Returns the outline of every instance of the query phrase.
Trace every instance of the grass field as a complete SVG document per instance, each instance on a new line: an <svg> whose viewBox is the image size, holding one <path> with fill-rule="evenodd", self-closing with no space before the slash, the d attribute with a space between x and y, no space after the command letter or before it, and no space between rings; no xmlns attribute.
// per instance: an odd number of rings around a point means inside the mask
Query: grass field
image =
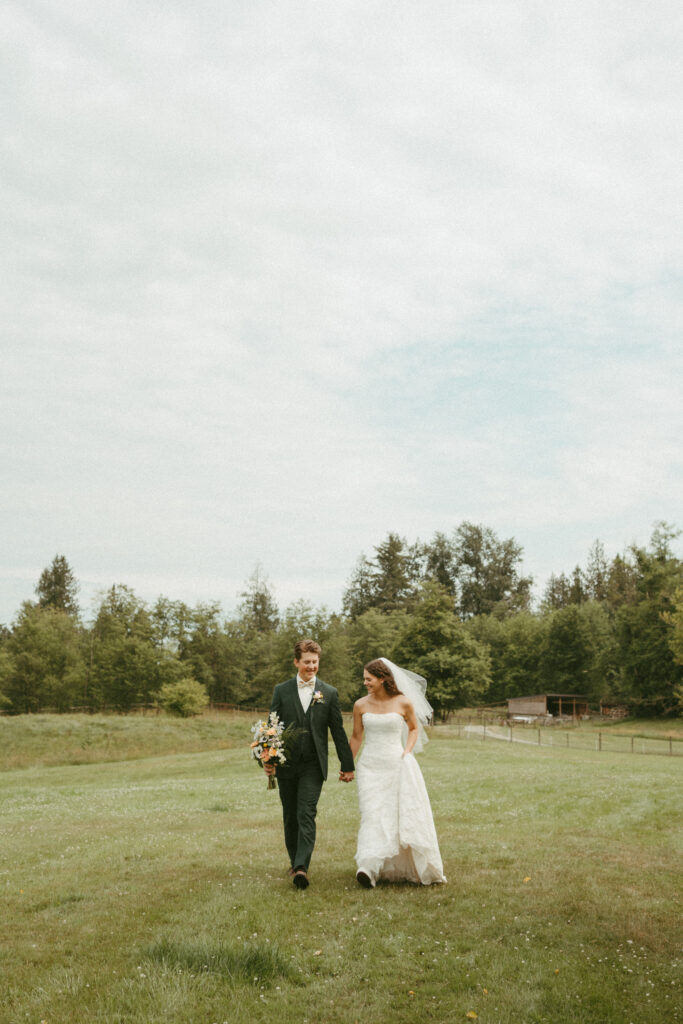
<svg viewBox="0 0 683 1024"><path fill-rule="evenodd" d="M165 715L146 714L116 715L93 714L0 716L0 770L27 767L93 763L139 759L167 753L198 752L244 744L244 730L249 723L239 717L209 712L199 717L184 720Z"/></svg>
<svg viewBox="0 0 683 1024"><path fill-rule="evenodd" d="M266 792L264 777L248 759L249 717L232 715L185 722L165 718L102 718L89 740L88 723L59 718L0 720L4 771L0 773L2 840L0 847L0 1022L58 1023L213 1024L244 1022L290 1024L463 1021L571 1024L644 1024L681 1021L681 787L683 759L460 740L451 729L438 730L420 760L433 803L448 885L424 889L403 884L364 891L355 884L353 858L358 817L355 788L329 780L320 803L318 841L307 892L297 893L286 878L278 795Z"/></svg>

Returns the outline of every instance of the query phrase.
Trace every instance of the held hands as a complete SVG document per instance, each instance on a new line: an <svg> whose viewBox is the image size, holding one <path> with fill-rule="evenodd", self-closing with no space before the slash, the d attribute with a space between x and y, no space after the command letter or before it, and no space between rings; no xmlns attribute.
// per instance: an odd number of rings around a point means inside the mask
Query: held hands
<svg viewBox="0 0 683 1024"><path fill-rule="evenodd" d="M346 782L352 782L354 779L354 772L345 772L339 771L339 781ZM271 764L266 764L262 766L267 776L272 776L276 774L276 766Z"/></svg>
<svg viewBox="0 0 683 1024"><path fill-rule="evenodd" d="M339 771L339 781L346 782L350 782L354 780L354 772L345 772ZM267 776L272 776L276 774L276 765L266 764L262 766Z"/></svg>

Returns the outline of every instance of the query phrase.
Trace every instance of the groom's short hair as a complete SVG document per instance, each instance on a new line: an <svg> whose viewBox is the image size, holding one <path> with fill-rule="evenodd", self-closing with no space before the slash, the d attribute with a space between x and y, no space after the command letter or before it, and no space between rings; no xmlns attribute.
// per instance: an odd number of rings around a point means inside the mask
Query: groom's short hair
<svg viewBox="0 0 683 1024"><path fill-rule="evenodd" d="M297 642L294 649L294 654L295 660L299 661L303 653L312 653L316 654L320 657L322 652L321 647L317 642L311 639L304 639Z"/></svg>

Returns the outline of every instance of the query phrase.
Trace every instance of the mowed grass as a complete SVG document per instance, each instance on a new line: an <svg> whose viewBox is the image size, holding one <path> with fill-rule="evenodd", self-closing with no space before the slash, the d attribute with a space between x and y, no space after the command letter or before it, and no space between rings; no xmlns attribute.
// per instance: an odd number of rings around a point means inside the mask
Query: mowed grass
<svg viewBox="0 0 683 1024"><path fill-rule="evenodd" d="M224 717L226 748L110 762L12 769L0 774L2 841L0 845L0 1018L1 1022L134 1024L238 1022L297 1024L447 1021L653 1024L681 1020L681 783L683 760L468 741L438 729L420 760L431 797L448 880L444 887L380 886L371 892L356 887L353 860L358 817L355 787L329 779L320 802L318 839L308 891L299 894L287 879L278 796L266 791L264 777L248 758L250 715ZM158 719L146 718L152 752Z"/></svg>

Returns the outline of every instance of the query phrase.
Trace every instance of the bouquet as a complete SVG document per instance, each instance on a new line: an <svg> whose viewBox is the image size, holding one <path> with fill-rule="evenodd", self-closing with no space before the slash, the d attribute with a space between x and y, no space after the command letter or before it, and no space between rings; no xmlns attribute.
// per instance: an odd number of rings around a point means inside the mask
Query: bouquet
<svg viewBox="0 0 683 1024"><path fill-rule="evenodd" d="M294 733L292 726L286 728L279 719L277 712L270 712L267 722L260 720L250 728L254 739L251 744L252 757L262 766L269 764L277 766L286 763L289 745ZM269 775L267 787L268 791L277 787L275 775Z"/></svg>

